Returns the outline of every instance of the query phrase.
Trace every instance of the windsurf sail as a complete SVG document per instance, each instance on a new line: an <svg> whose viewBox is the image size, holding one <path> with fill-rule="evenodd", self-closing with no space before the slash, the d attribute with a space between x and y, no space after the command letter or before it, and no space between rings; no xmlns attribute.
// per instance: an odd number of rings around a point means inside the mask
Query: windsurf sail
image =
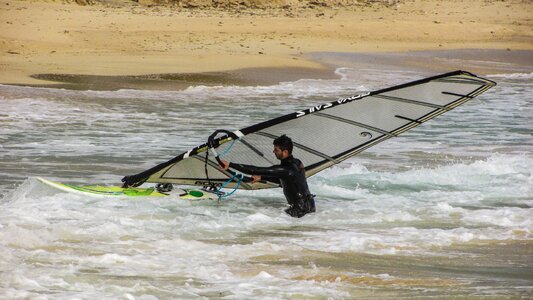
<svg viewBox="0 0 533 300"><path fill-rule="evenodd" d="M304 163L307 177L311 176L388 139L403 133L470 100L496 85L493 81L479 77L466 71L455 71L392 87L364 93L308 108L269 120L232 132L228 132L221 136L187 151L170 160L138 174L124 177L125 186L137 186L145 182L170 183L205 186L213 183L222 184L229 188L237 187L237 182L228 182L235 173L221 170L214 156L209 157L207 152L210 147L224 149L228 142L238 140L224 158L229 161L258 166L271 166L279 163L272 153L273 140L284 133L293 140L294 145L293 154ZM259 189L278 187L274 184L266 182L253 183L244 179L238 187L244 189Z"/></svg>

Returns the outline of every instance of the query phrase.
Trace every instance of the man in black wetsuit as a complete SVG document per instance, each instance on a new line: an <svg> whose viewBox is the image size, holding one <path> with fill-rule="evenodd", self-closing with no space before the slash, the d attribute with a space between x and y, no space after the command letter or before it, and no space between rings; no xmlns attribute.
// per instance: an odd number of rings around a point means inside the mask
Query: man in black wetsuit
<svg viewBox="0 0 533 300"><path fill-rule="evenodd" d="M280 165L276 165L269 167L261 167L232 163L222 160L222 167L225 171L229 168L251 175L254 182L264 180L276 183L281 184L285 196L290 206L286 211L290 216L299 218L310 212L315 212L315 207L314 196L310 193L306 179L304 166L300 160L293 157L292 154L293 144L291 139L284 134L273 141L274 147L273 153L281 161Z"/></svg>

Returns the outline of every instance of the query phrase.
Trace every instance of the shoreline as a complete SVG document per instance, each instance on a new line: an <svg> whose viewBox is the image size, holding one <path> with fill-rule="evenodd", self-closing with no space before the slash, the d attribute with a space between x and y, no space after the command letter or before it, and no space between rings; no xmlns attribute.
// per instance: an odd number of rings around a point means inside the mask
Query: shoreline
<svg viewBox="0 0 533 300"><path fill-rule="evenodd" d="M181 89L192 84L215 85L267 85L304 78L317 79L335 78L333 71L341 62L350 66L382 66L436 70L463 69L474 72L506 71L507 64L530 67L533 48L533 21L526 12L533 10L533 3L516 1L509 2L481 0L463 2L428 0L393 1L395 5L362 4L356 7L328 7L296 10L272 9L233 11L210 9L187 10L164 6L121 5L117 6L98 4L86 6L53 2L33 2L0 0L1 31L0 36L0 84L77 88L116 89L123 88L162 89ZM474 61L495 62L480 65ZM464 64L474 67L469 70Z"/></svg>
<svg viewBox="0 0 533 300"><path fill-rule="evenodd" d="M501 73L533 73L533 50L517 50L485 49L453 49L451 50L440 50L418 51L375 53L356 52L358 53L316 53L312 55L313 58L330 65L338 67L367 68L384 68L396 70L435 72L447 72L457 70L463 70L482 75L491 75Z"/></svg>
<svg viewBox="0 0 533 300"><path fill-rule="evenodd" d="M320 64L323 68L275 67L249 68L227 71L195 73L179 73L132 75L94 75L72 74L35 74L30 77L46 82L42 84L28 83L10 85L51 88L59 88L75 90L108 90L131 89L154 90L183 90L191 86L265 86L302 79L335 79L340 77L335 72L336 68L345 67L359 69L381 69L411 71L431 72L435 74L459 70L468 71L481 76L510 73L533 73L533 50L521 50L515 51L488 49L460 49L456 50L373 53L322 52L309 54L308 59Z"/></svg>

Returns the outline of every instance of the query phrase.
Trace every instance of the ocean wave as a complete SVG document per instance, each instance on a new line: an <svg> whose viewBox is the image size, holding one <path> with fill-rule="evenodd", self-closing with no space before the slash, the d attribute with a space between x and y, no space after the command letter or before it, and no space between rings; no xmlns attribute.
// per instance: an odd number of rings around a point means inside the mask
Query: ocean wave
<svg viewBox="0 0 533 300"><path fill-rule="evenodd" d="M533 79L533 73L509 73L507 74L496 74L488 75L487 77L491 78L495 78L514 79Z"/></svg>

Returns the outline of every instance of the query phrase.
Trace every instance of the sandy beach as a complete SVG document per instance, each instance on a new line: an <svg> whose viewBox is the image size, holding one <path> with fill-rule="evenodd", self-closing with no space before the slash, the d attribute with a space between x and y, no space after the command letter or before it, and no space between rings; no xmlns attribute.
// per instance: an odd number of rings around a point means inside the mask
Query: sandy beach
<svg viewBox="0 0 533 300"><path fill-rule="evenodd" d="M390 1L384 4L372 2L346 6L293 6L289 5L269 8L234 7L230 9L151 5L133 2L94 3L90 5L44 1L0 0L0 84L54 85L61 82L106 89L124 88L169 89L182 88L192 82L211 84L265 84L300 78L325 78L333 76L331 66L335 65L336 58L320 59L320 53L367 53L365 63L373 63L377 58L369 59L369 54L386 55L391 63L398 63L398 54L438 50L440 54L457 49L478 49L478 52L453 52L459 57L463 54L496 57L502 61L518 60L517 65L531 65L531 51L519 51L533 49L533 3L529 1L433 1ZM401 58L401 62L420 67L435 67L435 62L425 54L425 60ZM495 70L498 66L476 69L482 73Z"/></svg>

